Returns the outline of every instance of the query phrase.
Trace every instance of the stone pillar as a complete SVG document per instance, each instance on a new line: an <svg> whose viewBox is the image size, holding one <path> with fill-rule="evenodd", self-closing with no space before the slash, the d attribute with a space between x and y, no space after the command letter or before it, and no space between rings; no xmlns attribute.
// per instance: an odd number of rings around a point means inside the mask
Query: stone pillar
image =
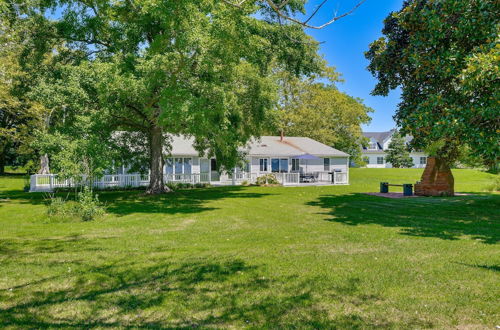
<svg viewBox="0 0 500 330"><path fill-rule="evenodd" d="M415 195L426 196L454 196L454 179L449 167L442 159L433 157L428 157L426 166L421 178L421 181L415 184Z"/></svg>

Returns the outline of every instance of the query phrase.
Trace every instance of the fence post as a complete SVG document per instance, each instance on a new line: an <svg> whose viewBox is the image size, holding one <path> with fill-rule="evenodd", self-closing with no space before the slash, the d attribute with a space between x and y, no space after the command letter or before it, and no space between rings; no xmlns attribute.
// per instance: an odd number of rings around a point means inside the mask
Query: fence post
<svg viewBox="0 0 500 330"><path fill-rule="evenodd" d="M49 175L49 188L52 192L53 188L53 175L51 175L53 174Z"/></svg>
<svg viewBox="0 0 500 330"><path fill-rule="evenodd" d="M31 175L30 178L30 191L36 191L36 175Z"/></svg>

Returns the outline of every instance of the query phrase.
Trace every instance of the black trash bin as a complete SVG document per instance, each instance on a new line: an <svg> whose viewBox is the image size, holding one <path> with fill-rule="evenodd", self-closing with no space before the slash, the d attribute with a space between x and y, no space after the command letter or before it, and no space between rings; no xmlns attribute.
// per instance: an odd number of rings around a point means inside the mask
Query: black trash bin
<svg viewBox="0 0 500 330"><path fill-rule="evenodd" d="M413 194L413 185L411 184L403 184L403 192L404 196L412 196Z"/></svg>
<svg viewBox="0 0 500 330"><path fill-rule="evenodd" d="M380 193L388 193L389 189L388 182L381 182L380 185Z"/></svg>

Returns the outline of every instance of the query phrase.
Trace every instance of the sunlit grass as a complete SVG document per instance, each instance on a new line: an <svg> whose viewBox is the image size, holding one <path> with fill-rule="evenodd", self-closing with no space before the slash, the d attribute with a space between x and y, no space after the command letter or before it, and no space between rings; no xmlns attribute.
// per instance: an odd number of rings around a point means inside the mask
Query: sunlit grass
<svg viewBox="0 0 500 330"><path fill-rule="evenodd" d="M139 192L105 192L100 194L108 212L101 220L90 222L48 221L43 194L22 193L23 177L9 176L0 178L0 327L35 328L58 327L233 327L368 328L377 326L401 328L486 327L492 328L498 324L499 269L500 195L482 192L495 176L471 170L454 170L457 190L475 195L449 198L388 199L361 194L370 191L377 191L379 182L412 183L418 180L422 170L368 169L352 169L350 186L320 187L232 187L186 190L162 196L144 196Z"/></svg>

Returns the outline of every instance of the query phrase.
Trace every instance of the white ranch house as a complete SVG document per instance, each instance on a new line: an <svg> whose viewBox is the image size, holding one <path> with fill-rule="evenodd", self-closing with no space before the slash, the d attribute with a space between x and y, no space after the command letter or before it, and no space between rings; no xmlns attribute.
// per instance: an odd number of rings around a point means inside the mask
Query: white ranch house
<svg viewBox="0 0 500 330"><path fill-rule="evenodd" d="M246 149L240 150L245 153L247 162L245 168L236 168L229 172L221 173L216 171L216 158L209 159L200 156L193 146L193 138L181 136L173 136L171 155L165 159L164 176L165 183L172 182L195 183L208 183L214 185L238 185L244 182L254 183L258 177L272 172L282 185L304 185L327 184L344 185L349 183L349 155L312 139L304 137L292 137L266 136L251 141ZM96 178L93 183L96 188L140 186L147 186L149 182L149 174L129 173L127 166L120 166L115 173L105 175L101 178ZM56 174L31 175L30 191L51 191L55 188L72 186L72 181L59 179Z"/></svg>

